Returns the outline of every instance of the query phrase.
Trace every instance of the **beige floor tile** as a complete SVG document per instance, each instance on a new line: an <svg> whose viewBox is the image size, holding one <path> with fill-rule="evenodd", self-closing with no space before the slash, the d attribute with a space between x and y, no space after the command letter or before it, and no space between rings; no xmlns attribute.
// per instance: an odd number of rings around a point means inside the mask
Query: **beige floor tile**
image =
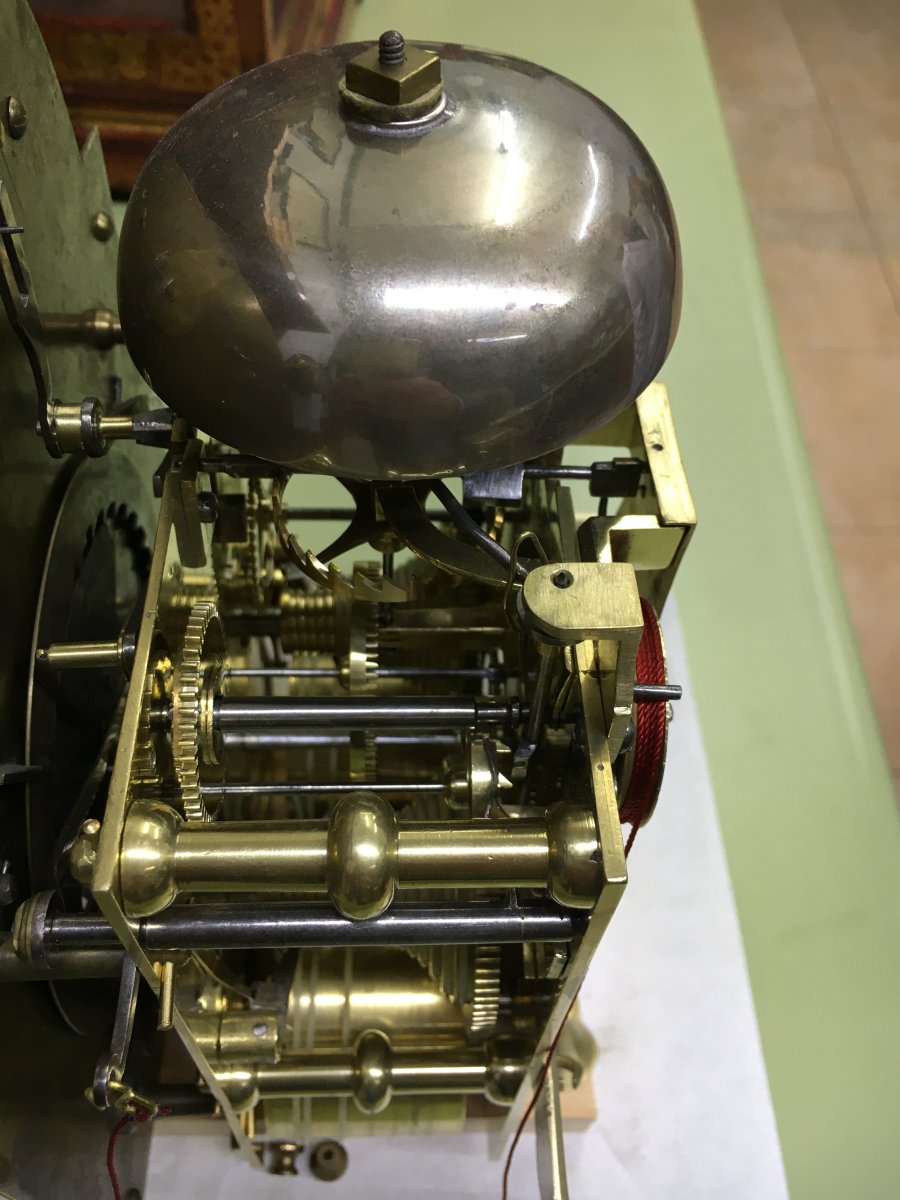
<svg viewBox="0 0 900 1200"><path fill-rule="evenodd" d="M900 533L838 533L833 538L838 563L875 704L879 723L891 765L900 770L900 626L897 600L900 595Z"/></svg>
<svg viewBox="0 0 900 1200"><path fill-rule="evenodd" d="M813 85L788 23L777 0L695 0L720 92L726 101L781 103L815 102Z"/></svg>
<svg viewBox="0 0 900 1200"><path fill-rule="evenodd" d="M752 209L788 213L857 214L857 204L830 127L818 105L811 103L776 105L733 101L725 106L726 119L746 196Z"/></svg>
<svg viewBox="0 0 900 1200"><path fill-rule="evenodd" d="M757 212L754 225L770 292L784 343L794 348L847 348L857 350L900 350L900 321L884 271L876 254L870 232L859 218L823 215L787 215Z"/></svg>
<svg viewBox="0 0 900 1200"><path fill-rule="evenodd" d="M881 727L900 794L900 404L900 148L900 0L696 0L762 256L807 439Z"/></svg>
<svg viewBox="0 0 900 1200"><path fill-rule="evenodd" d="M798 350L787 347L787 358L816 478L831 531L878 530L900 533L900 353ZM900 625L900 602L896 620Z"/></svg>
<svg viewBox="0 0 900 1200"><path fill-rule="evenodd" d="M850 108L842 105L835 108L831 116L869 212L887 216L900 214L900 93L896 103L882 107ZM900 43L897 47L896 71L900 76Z"/></svg>
<svg viewBox="0 0 900 1200"><path fill-rule="evenodd" d="M852 108L879 107L900 103L900 6L896 0L782 0L783 10L791 27L803 58L818 87L834 108L844 106Z"/></svg>

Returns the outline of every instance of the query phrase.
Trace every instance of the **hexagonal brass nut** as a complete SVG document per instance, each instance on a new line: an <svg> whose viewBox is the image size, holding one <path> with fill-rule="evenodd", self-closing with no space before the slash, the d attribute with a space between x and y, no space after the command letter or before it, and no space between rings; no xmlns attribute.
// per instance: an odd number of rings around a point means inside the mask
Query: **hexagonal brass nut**
<svg viewBox="0 0 900 1200"><path fill-rule="evenodd" d="M345 85L348 90L380 103L391 105L403 105L416 100L440 86L442 77L440 59L435 52L407 45L405 61L400 65L382 65L379 60L379 47L374 45L347 63L345 75Z"/></svg>

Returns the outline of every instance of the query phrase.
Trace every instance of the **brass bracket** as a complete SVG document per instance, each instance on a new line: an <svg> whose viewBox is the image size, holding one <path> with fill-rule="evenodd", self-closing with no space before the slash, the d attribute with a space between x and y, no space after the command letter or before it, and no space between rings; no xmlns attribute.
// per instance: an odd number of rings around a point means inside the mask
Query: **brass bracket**
<svg viewBox="0 0 900 1200"><path fill-rule="evenodd" d="M597 561L630 563L638 574L639 590L659 615L663 607L679 565L696 524L696 514L677 442L667 389L660 383L652 383L637 399L634 405L602 429L602 440L628 447L631 453L645 457L651 486L642 489L643 494L624 500L617 516L591 518L580 527L579 540L582 557ZM584 441L592 443L598 435L589 435Z"/></svg>
<svg viewBox="0 0 900 1200"><path fill-rule="evenodd" d="M571 646L578 643L594 649L583 651L577 669L583 670L585 660L600 683L610 755L614 761L621 747L632 711L637 651L644 626L634 566L628 562L602 562L556 564L534 568L527 577L521 589L521 610L525 623L542 637Z"/></svg>

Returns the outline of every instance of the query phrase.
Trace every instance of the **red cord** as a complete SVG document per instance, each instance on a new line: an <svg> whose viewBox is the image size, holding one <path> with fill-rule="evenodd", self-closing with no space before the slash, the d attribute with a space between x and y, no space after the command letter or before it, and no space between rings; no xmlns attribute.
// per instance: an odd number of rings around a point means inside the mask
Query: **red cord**
<svg viewBox="0 0 900 1200"><path fill-rule="evenodd" d="M514 1154L527 1123L536 1105L547 1078L554 1054L560 1040L569 1016L577 1000L577 991L568 1008L557 1032L549 1048L543 1065L538 1076L531 1099L518 1125L507 1155L502 1180L502 1200L508 1200L508 1191L509 1177Z"/></svg>
<svg viewBox="0 0 900 1200"><path fill-rule="evenodd" d="M113 1192L114 1200L121 1200L121 1192L115 1162L115 1150L118 1137L123 1128L134 1119L132 1114L125 1114L114 1127L110 1135L107 1151L107 1168Z"/></svg>
<svg viewBox="0 0 900 1200"><path fill-rule="evenodd" d="M658 788L665 755L667 712L665 703L650 702L637 704L634 763L627 793L620 809L620 818L623 824L631 824L631 830L625 846L625 855L630 852L638 830L650 814ZM638 650L636 666L636 682L643 684L664 684L666 680L665 662L658 620L652 606L642 598L641 603L645 624Z"/></svg>
<svg viewBox="0 0 900 1200"><path fill-rule="evenodd" d="M120 1134L126 1125L133 1123L143 1123L168 1114L172 1110L162 1105L155 1113L142 1109L126 1113L112 1129L107 1148L107 1169L113 1193L114 1200L122 1200L120 1184L115 1163L115 1154L117 1142Z"/></svg>
<svg viewBox="0 0 900 1200"><path fill-rule="evenodd" d="M665 703L651 702L637 704L637 725L635 737L635 758L628 791L620 811L621 821L632 825L625 847L626 857L632 846L638 830L649 814L657 791L664 758L667 716ZM644 621L644 629L639 645L636 664L636 679L637 683L662 684L666 682L665 661L658 619L651 605L642 598L641 604ZM548 1075L553 1056L577 997L576 993L549 1048L530 1101L518 1125L507 1156L503 1175L502 1200L508 1200L509 1177L514 1154L522 1134L535 1107Z"/></svg>

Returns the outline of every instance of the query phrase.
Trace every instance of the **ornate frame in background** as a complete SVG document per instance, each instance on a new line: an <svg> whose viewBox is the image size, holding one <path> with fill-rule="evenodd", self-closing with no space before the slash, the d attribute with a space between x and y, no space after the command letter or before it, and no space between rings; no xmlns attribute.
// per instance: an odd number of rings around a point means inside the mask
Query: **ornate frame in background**
<svg viewBox="0 0 900 1200"><path fill-rule="evenodd" d="M133 4L123 0L32 0L32 6L56 70L80 144L94 125L99 129L112 191L123 196L129 192L146 157L172 122L206 93L244 71L278 57L341 40L342 21L352 6L344 0L166 0L162 3Z"/></svg>

